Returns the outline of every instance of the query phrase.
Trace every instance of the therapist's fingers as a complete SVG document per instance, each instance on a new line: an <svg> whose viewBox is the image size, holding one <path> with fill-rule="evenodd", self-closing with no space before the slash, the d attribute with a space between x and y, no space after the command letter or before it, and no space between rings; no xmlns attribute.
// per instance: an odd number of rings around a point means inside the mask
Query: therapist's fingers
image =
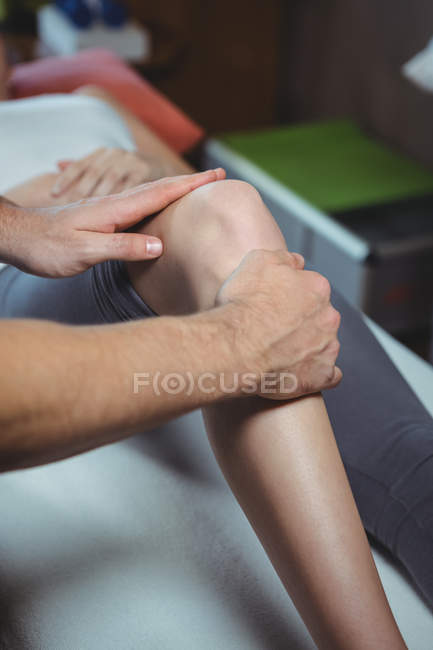
<svg viewBox="0 0 433 650"><path fill-rule="evenodd" d="M90 199L86 205L80 205L75 208L77 212L75 222L77 228L85 230L102 231L109 228L118 231L125 230L138 223L143 219L163 209L173 202L197 188L203 185L220 180L225 179L225 171L221 168L194 174L165 178L142 185L121 194L113 195L103 198Z"/></svg>

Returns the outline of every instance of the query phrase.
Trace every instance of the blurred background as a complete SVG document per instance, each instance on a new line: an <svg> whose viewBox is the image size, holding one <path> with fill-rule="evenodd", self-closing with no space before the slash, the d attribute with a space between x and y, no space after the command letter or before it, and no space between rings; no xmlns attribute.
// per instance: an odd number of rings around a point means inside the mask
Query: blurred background
<svg viewBox="0 0 433 650"><path fill-rule="evenodd" d="M289 193L277 200L265 177L256 179L278 216L288 240L293 237L297 248L308 255L355 304L427 360L432 360L431 340L433 305L433 94L403 74L403 66L426 48L433 35L433 3L429 0L240 0L221 0L217 3L194 0L129 0L124 3L132 20L149 38L144 56L128 61L132 67L205 129L201 165L214 162L226 165L231 174L251 180L256 172L238 168L238 155L310 204L326 218L316 228L302 207L294 207ZM36 11L46 3L33 0L0 0L0 19L11 63L21 63L56 54L42 35Z"/></svg>

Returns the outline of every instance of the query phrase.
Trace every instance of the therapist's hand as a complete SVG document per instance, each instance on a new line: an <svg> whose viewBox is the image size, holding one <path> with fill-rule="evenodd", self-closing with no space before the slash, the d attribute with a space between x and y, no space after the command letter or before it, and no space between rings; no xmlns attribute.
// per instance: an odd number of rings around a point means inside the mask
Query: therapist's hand
<svg viewBox="0 0 433 650"><path fill-rule="evenodd" d="M216 301L216 306L230 306L234 313L231 321L235 323L236 330L232 338L236 343L236 352L246 365L247 372L261 370L256 376L260 388L259 393L265 398L287 400L335 387L342 378L342 371L335 365L340 346L337 337L340 321L340 315L331 304L331 290L329 282L318 273L304 270L304 259L300 256L283 250L270 252L256 250L249 253L220 289Z"/></svg>
<svg viewBox="0 0 433 650"><path fill-rule="evenodd" d="M160 256L163 249L162 241L154 237L138 233L124 232L148 216L155 214L199 186L225 178L225 172L221 169L196 174L167 178L142 185L122 193L105 197L88 199L62 207L46 208L21 208L4 201L0 203L0 261L12 264L24 271L40 276L56 278L72 276L83 272L95 264L111 259L130 261L150 260Z"/></svg>

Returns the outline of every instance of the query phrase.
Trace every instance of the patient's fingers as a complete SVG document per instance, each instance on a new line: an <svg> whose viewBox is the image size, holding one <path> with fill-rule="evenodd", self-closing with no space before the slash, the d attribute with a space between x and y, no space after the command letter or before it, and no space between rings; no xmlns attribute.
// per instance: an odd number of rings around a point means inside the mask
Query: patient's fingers
<svg viewBox="0 0 433 650"><path fill-rule="evenodd" d="M116 193L118 191L117 188L122 184L125 177L125 170L118 168L114 167L106 171L106 173L100 178L99 182L92 192L92 196L97 197L101 197Z"/></svg>
<svg viewBox="0 0 433 650"><path fill-rule="evenodd" d="M134 187L149 180L150 176L151 168L148 162L137 157L135 153L131 152L121 152L121 155L110 158L110 165L101 178L99 184L93 189L92 196L105 196Z"/></svg>
<svg viewBox="0 0 433 650"><path fill-rule="evenodd" d="M90 164L99 157L104 150L102 149L98 149L84 159L72 162L60 175L53 187L51 191L52 195L57 197L62 194L85 173Z"/></svg>
<svg viewBox="0 0 433 650"><path fill-rule="evenodd" d="M57 163L58 169L61 171L63 171L75 161L72 160L59 160Z"/></svg>
<svg viewBox="0 0 433 650"><path fill-rule="evenodd" d="M94 191L98 185L104 178L109 177L113 174L117 176L117 171L115 163L117 150L104 150L96 157L90 161L84 173L72 189L73 194L76 199L89 197L94 195Z"/></svg>
<svg viewBox="0 0 433 650"><path fill-rule="evenodd" d="M130 172L128 176L124 177L120 183L115 187L116 192L124 192L128 190L136 187L150 181L152 178L152 174L153 170L151 165L148 161L143 161L140 167L135 166Z"/></svg>
<svg viewBox="0 0 433 650"><path fill-rule="evenodd" d="M87 230L99 230L111 224L116 230L124 230L136 224L146 217L160 211L173 202L197 188L208 183L224 179L226 174L222 168L199 173L162 179L148 183L128 191L122 194L109 196L104 199L90 200L85 209L83 205L77 215L77 226Z"/></svg>

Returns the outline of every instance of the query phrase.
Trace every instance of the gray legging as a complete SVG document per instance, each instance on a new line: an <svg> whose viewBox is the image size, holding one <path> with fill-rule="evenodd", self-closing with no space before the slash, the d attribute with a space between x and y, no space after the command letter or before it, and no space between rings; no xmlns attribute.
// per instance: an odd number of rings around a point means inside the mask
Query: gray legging
<svg viewBox="0 0 433 650"><path fill-rule="evenodd" d="M432 419L395 367L354 308L335 292L332 301L342 315L340 365L344 373L344 380L338 388L325 394L326 403L355 498L366 530L400 559L433 606L433 430ZM0 318L40 318L75 324L93 324L122 321L155 315L135 292L121 263L110 261L71 279L53 280L34 277L9 267L0 272Z"/></svg>

